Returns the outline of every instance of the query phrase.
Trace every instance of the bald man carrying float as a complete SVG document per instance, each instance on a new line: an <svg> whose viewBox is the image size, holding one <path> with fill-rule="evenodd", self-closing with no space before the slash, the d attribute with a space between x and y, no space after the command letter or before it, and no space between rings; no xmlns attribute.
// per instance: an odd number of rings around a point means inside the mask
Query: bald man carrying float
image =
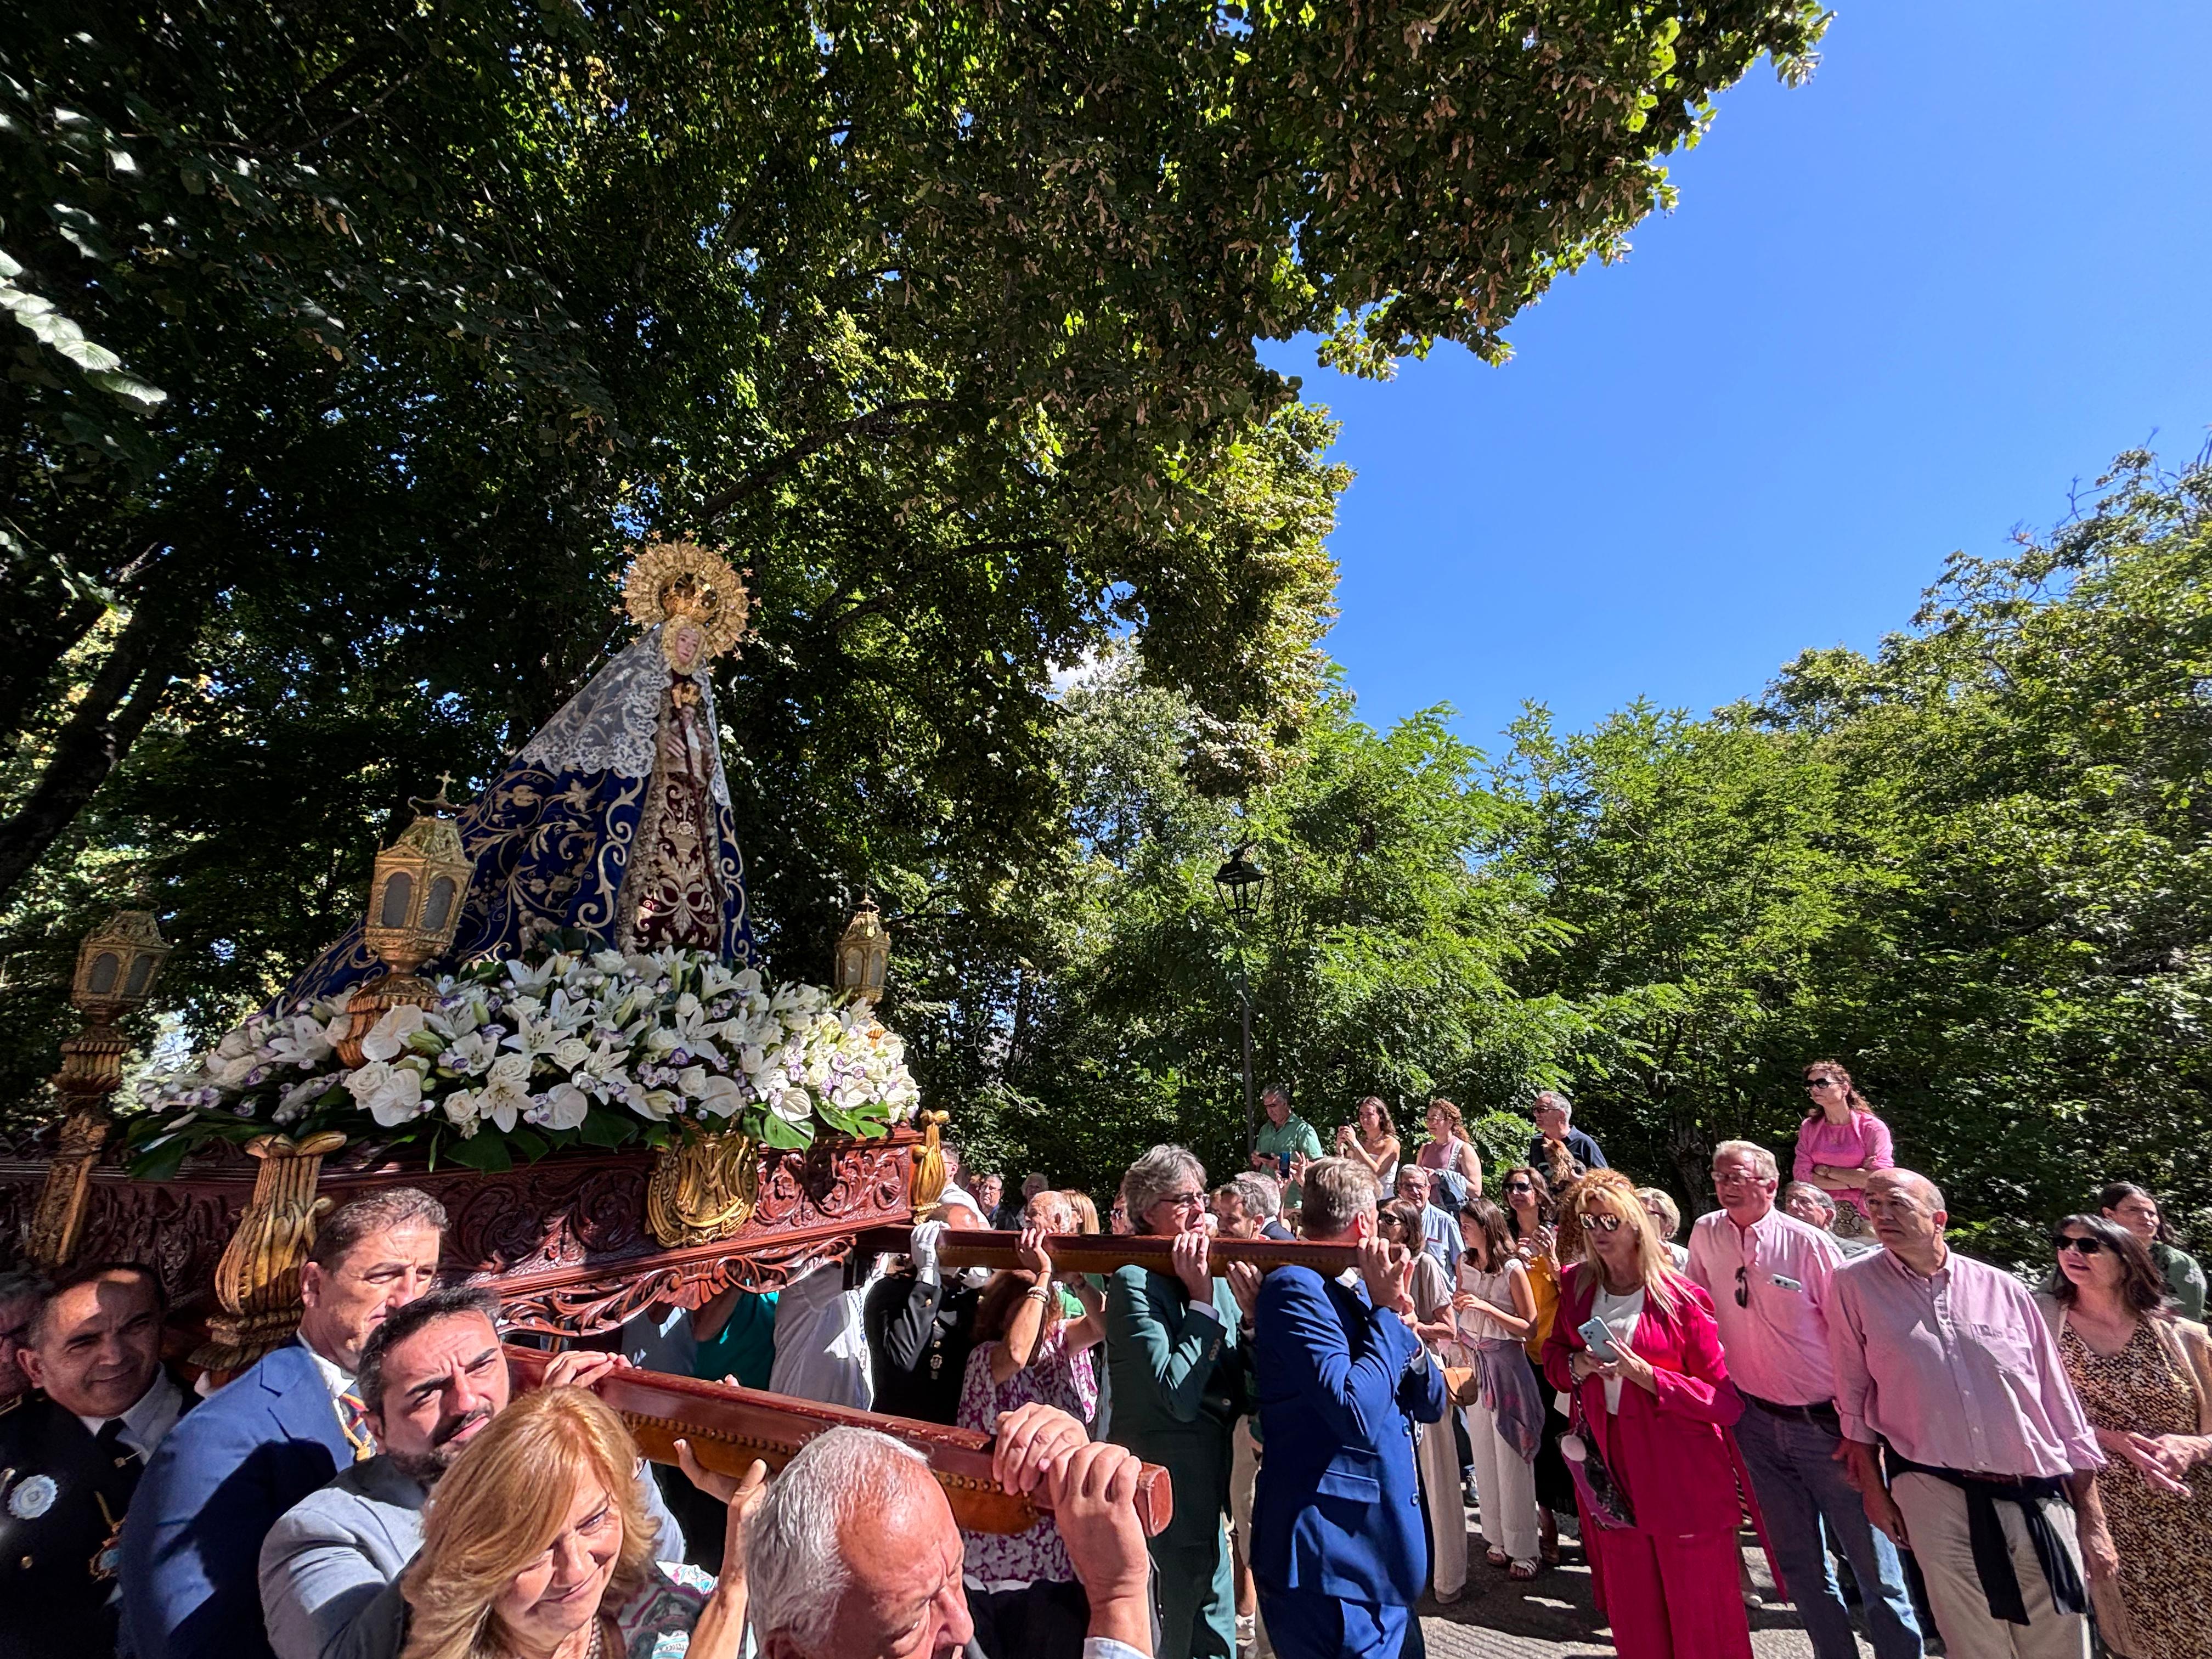
<svg viewBox="0 0 2212 1659"><path fill-rule="evenodd" d="M1828 1328L1845 1450L1871 1522L1918 1558L1937 1625L1951 1659L2088 1659L2085 1563L2090 1577L2109 1577L2116 1563L2094 1486L2102 1456L2027 1287L2008 1274L1948 1249L1944 1195L1930 1181L1905 1170L1875 1171L1864 1188L1864 1207L1882 1249L1834 1270Z"/></svg>

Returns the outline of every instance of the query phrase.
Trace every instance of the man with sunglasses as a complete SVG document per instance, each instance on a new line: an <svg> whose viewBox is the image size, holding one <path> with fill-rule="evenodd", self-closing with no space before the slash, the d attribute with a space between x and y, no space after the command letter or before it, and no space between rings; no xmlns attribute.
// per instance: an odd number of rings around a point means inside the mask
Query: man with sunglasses
<svg viewBox="0 0 2212 1659"><path fill-rule="evenodd" d="M1834 1273L1844 1259L1834 1238L1775 1207L1779 1166L1767 1148L1733 1139L1716 1149L1711 1173L1721 1210L1700 1217L1691 1232L1688 1276L1711 1297L1729 1372L1748 1408L1735 1428L1787 1593L1799 1609L1817 1659L1855 1659L1858 1646L1823 1542L1824 1522L1859 1581L1867 1627L1877 1659L1916 1659L1923 1649L1897 1548L1872 1527L1845 1467L1826 1315Z"/></svg>
<svg viewBox="0 0 2212 1659"><path fill-rule="evenodd" d="M2008 1273L1950 1250L1943 1237L1948 1216L1943 1194L1923 1176L1885 1169L1868 1176L1864 1206L1882 1250L1844 1266L1833 1277L1829 1331L1845 1447L1869 1520L1917 1557L1936 1624L1952 1659L2087 1659L2089 1641L2085 1578L2112 1577L2118 1565L2096 1491L2096 1474L2106 1462L2062 1364L2051 1334L2026 1285Z"/></svg>

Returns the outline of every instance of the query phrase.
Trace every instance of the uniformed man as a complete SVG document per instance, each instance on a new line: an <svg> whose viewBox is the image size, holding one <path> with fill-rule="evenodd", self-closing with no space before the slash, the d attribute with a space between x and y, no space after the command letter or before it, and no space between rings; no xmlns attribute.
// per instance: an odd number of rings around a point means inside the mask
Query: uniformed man
<svg viewBox="0 0 2212 1659"><path fill-rule="evenodd" d="M909 1270L886 1274L871 1287L863 1304L863 1322L872 1373L874 1407L878 1412L949 1425L955 1424L969 1352L974 1346L973 1327L983 1279L961 1274L948 1286L937 1259L937 1244L945 1231L973 1231L984 1226L981 1213L964 1195L948 1193L928 1220L913 1230Z"/></svg>
<svg viewBox="0 0 2212 1659"><path fill-rule="evenodd" d="M100 1263L78 1267L61 1275L34 1314L20 1360L33 1390L0 1412L0 1659L112 1652L116 1643L115 1556L118 1530L147 1460L185 1408L188 1395L160 1366L160 1345L166 1304L159 1279L137 1264Z"/></svg>

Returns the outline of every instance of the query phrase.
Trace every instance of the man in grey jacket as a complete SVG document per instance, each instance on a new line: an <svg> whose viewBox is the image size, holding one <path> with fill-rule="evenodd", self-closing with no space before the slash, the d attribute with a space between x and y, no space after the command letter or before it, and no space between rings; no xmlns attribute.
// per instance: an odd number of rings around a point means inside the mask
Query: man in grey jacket
<svg viewBox="0 0 2212 1659"><path fill-rule="evenodd" d="M356 1384L380 1454L350 1466L283 1515L264 1540L258 1563L259 1588L268 1634L277 1659L397 1659L405 1642L407 1613L399 1577L422 1546L424 1508L433 1486L473 1437L509 1401L509 1381L495 1323L497 1301L488 1291L451 1289L430 1292L393 1313L374 1333L364 1351ZM586 1384L624 1359L611 1353L572 1352L556 1357L546 1370L545 1385ZM640 1484L659 1534L656 1559L682 1560L683 1537L648 1472L640 1468Z"/></svg>

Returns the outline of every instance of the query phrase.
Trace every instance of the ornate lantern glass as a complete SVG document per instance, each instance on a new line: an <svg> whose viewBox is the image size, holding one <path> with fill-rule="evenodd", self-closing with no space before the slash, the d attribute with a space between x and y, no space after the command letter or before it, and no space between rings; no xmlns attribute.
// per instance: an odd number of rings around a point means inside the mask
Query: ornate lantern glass
<svg viewBox="0 0 2212 1659"><path fill-rule="evenodd" d="M119 912L86 937L81 945L72 988L72 1000L80 1009L106 1022L143 1005L149 997L171 947L161 937L154 912L130 909Z"/></svg>
<svg viewBox="0 0 2212 1659"><path fill-rule="evenodd" d="M872 1002L880 998L885 985L890 939L873 899L866 894L837 944L833 982L836 992L852 994L857 1000Z"/></svg>
<svg viewBox="0 0 2212 1659"><path fill-rule="evenodd" d="M1250 858L1251 842L1239 845L1215 872L1213 879L1226 907L1241 921L1256 914L1268 874Z"/></svg>
<svg viewBox="0 0 2212 1659"><path fill-rule="evenodd" d="M379 853L375 860L364 930L365 942L394 975L404 976L447 951L453 939L474 862L463 849L456 821L440 810L447 807L442 791L434 801L414 803L426 808L390 847Z"/></svg>

